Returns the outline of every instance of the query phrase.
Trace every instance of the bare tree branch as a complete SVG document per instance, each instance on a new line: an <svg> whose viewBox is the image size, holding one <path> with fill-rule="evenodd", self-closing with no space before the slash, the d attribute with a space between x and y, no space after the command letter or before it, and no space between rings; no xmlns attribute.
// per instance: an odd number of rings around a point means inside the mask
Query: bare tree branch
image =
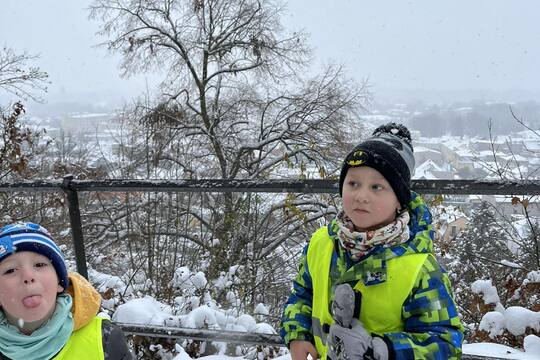
<svg viewBox="0 0 540 360"><path fill-rule="evenodd" d="M16 54L11 48L3 47L0 51L0 88L8 92L20 97L25 100L29 99L40 102L44 100L36 93L47 92L48 78L48 74L37 67L28 65L39 57L26 54L28 53Z"/></svg>

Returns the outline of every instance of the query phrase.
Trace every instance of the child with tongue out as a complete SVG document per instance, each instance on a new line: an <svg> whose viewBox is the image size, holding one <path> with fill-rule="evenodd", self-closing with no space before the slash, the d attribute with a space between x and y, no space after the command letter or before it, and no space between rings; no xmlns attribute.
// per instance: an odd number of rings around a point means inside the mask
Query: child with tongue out
<svg viewBox="0 0 540 360"><path fill-rule="evenodd" d="M99 310L101 298L99 294L86 279L76 273L68 273L61 250L54 242L49 232L40 225L31 223L17 223L0 228L0 359L25 360L70 359L113 359L128 360L132 358L121 330L109 321L96 316Z"/></svg>

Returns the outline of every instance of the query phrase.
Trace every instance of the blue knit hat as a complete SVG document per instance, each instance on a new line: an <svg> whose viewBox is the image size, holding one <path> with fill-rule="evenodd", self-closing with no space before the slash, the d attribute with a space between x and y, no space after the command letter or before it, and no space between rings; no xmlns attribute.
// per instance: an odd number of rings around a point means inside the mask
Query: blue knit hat
<svg viewBox="0 0 540 360"><path fill-rule="evenodd" d="M31 251L42 255L46 257L50 260L56 271L59 280L59 284L66 290L69 284L64 257L60 249L53 240L49 232L43 227L38 224L28 223L16 223L7 225L0 229L0 262L15 252L24 251Z"/></svg>

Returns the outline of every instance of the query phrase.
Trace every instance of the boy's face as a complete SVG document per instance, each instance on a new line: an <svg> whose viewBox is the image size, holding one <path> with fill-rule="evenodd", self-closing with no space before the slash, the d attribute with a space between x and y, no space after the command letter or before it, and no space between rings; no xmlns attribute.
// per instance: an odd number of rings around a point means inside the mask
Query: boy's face
<svg viewBox="0 0 540 360"><path fill-rule="evenodd" d="M28 251L22 251L12 254L0 263L0 304L7 317L10 322L16 321L15 325L19 324L21 319L26 323L47 320L52 314L56 305L56 298L58 293L64 291L60 284L54 267L48 258L40 254Z"/></svg>
<svg viewBox="0 0 540 360"><path fill-rule="evenodd" d="M396 218L396 213L401 207L397 198L392 188L388 182L379 171L367 166L353 167L348 169L344 182L342 195L343 207L345 213L352 221L358 231L374 230L390 223Z"/></svg>

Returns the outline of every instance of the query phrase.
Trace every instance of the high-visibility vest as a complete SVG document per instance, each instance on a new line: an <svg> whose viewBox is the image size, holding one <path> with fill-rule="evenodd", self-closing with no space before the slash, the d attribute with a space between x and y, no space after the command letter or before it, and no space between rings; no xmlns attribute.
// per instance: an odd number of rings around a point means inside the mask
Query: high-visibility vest
<svg viewBox="0 0 540 360"><path fill-rule="evenodd" d="M94 317L94 319L86 325L74 332L64 347L54 358L54 360L79 360L83 359L94 360L103 360L104 356L102 340L102 318L98 317Z"/></svg>
<svg viewBox="0 0 540 360"><path fill-rule="evenodd" d="M432 255L423 253L419 254L404 255L388 260L386 264L387 268L386 281L375 285L365 286L361 280L353 288L361 293L360 321L369 333L381 335L385 333L404 331L404 322L402 316L402 308L405 301L411 292L419 272L427 257ZM312 331L315 341L316 348L320 359L326 359L326 339L330 326L334 321L329 310L330 306L329 301L330 282L329 275L331 259L334 248L334 243L328 233L327 227L322 227L311 238L307 254L307 264L311 276L313 293L312 312Z"/></svg>

